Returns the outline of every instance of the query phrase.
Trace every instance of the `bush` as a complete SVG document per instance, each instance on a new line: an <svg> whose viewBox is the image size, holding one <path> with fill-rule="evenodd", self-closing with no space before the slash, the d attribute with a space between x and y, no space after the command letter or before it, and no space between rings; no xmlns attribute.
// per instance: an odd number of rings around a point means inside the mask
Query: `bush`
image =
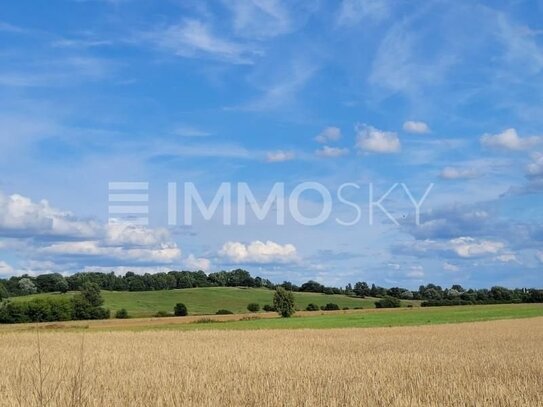
<svg viewBox="0 0 543 407"><path fill-rule="evenodd" d="M115 317L117 319L128 319L129 317L127 310L125 308L121 308L123 309L120 309L116 312Z"/></svg>
<svg viewBox="0 0 543 407"><path fill-rule="evenodd" d="M263 310L266 312L276 312L276 310L274 306L269 304L267 304L263 306Z"/></svg>
<svg viewBox="0 0 543 407"><path fill-rule="evenodd" d="M349 310L351 308L347 307L344 307L341 309L345 310Z"/></svg>
<svg viewBox="0 0 543 407"><path fill-rule="evenodd" d="M174 315L177 316L186 316L188 315L188 311L186 306L182 303L177 303L174 308Z"/></svg>
<svg viewBox="0 0 543 407"><path fill-rule="evenodd" d="M216 313L216 315L225 315L234 314L233 312L227 309L219 309Z"/></svg>
<svg viewBox="0 0 543 407"><path fill-rule="evenodd" d="M337 304L333 303L328 303L324 308L324 310L328 311L339 310L340 310L340 308Z"/></svg>
<svg viewBox="0 0 543 407"><path fill-rule="evenodd" d="M162 311L158 311L155 315L155 317L169 317L173 315L171 314L166 311L160 310Z"/></svg>
<svg viewBox="0 0 543 407"><path fill-rule="evenodd" d="M306 311L319 311L319 306L317 304L311 303L306 307Z"/></svg>
<svg viewBox="0 0 543 407"><path fill-rule="evenodd" d="M396 308L401 306L401 302L398 298L387 296L384 297L384 298L380 300L375 302L376 309L377 308Z"/></svg>
<svg viewBox="0 0 543 407"><path fill-rule="evenodd" d="M283 317L291 317L295 312L295 302L293 293L284 289L283 287L278 287L275 292L273 300L273 304L279 314Z"/></svg>
<svg viewBox="0 0 543 407"><path fill-rule="evenodd" d="M247 307L248 311L253 312L258 312L260 309L260 305L257 303L249 303Z"/></svg>

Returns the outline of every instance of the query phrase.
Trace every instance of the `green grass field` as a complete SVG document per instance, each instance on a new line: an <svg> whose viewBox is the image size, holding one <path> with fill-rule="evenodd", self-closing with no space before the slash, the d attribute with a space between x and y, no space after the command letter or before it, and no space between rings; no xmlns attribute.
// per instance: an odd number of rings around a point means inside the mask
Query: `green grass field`
<svg viewBox="0 0 543 407"><path fill-rule="evenodd" d="M148 327L152 329L180 329L184 330L207 329L237 329L241 330L256 329L317 329L407 326L469 322L538 317L543 317L543 304L501 304L499 305L486 305L416 308L409 308L374 310L364 310L352 312L323 314L316 312L314 316L304 316L288 318L262 319L221 322L180 324Z"/></svg>
<svg viewBox="0 0 543 407"><path fill-rule="evenodd" d="M159 311L172 312L175 304L181 302L186 305L191 315L215 314L218 309L227 309L235 313L246 313L248 304L253 302L262 305L271 304L274 291L266 289L248 288L214 287L210 288L200 288L137 292L121 292L101 291L105 302L105 307L112 311L112 315L121 308L125 308L131 317L144 317L153 316ZM329 303L337 303L341 308L350 307L374 308L375 298L354 298L342 295L329 295L314 293L295 293L296 308L302 310L310 303L314 303L320 306ZM35 298L42 298L48 296L74 295L73 293L61 294L39 294L21 297L14 297L12 301L25 301ZM418 307L419 301L404 301L403 305L412 304Z"/></svg>

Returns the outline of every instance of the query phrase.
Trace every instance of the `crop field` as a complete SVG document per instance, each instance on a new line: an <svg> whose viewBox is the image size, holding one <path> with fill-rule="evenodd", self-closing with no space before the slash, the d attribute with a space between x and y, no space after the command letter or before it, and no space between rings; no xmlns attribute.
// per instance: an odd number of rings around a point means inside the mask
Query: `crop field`
<svg viewBox="0 0 543 407"><path fill-rule="evenodd" d="M384 327L424 325L526 318L543 316L543 304L501 304L494 305L402 308L388 309L372 309L310 312L306 311L297 312L292 318L281 318L275 313L242 314L154 318L139 318L86 321L71 321L34 324L0 324L0 333L5 332L32 330L38 327L44 330L147 330L151 329L198 330L247 330L270 329L319 329Z"/></svg>
<svg viewBox="0 0 543 407"><path fill-rule="evenodd" d="M543 317L535 318L430 326L356 329L302 330L155 331L61 332L30 331L0 333L0 358L3 370L0 380L0 406L81 406L218 405L233 406L278 405L313 406L456 406L460 405L525 406L543 405Z"/></svg>
<svg viewBox="0 0 543 407"><path fill-rule="evenodd" d="M147 317L155 315L159 311L171 312L176 303L181 302L187 305L190 314L195 315L214 314L219 309L224 308L236 313L246 313L248 303L259 303L261 306L272 303L274 291L266 289L225 287L213 287L209 288L198 288L154 291L132 292L125 291L119 292L101 290L105 302L104 306L114 312L122 308L127 309L130 315L136 317ZM320 306L329 303L334 303L342 307L356 308L354 307L374 308L374 302L379 299L373 298L356 298L343 295L328 295L317 293L309 293L297 292L295 295L297 307L302 310L310 303L314 303ZM62 294L41 294L12 298L13 301L26 301L30 299L51 296L73 295L72 293ZM417 307L420 301L403 301L403 305L412 304Z"/></svg>

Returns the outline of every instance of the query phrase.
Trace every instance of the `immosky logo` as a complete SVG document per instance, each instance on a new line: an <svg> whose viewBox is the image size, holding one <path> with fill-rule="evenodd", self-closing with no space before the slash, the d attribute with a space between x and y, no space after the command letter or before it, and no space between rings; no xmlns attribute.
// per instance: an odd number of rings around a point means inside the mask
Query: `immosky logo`
<svg viewBox="0 0 543 407"><path fill-rule="evenodd" d="M343 183L334 192L318 182L304 182L297 185L287 194L285 183L275 182L264 200L257 200L249 184L244 182L234 183L224 182L219 185L210 201L206 204L196 184L192 182L184 182L181 189L176 182L169 182L167 188L167 226L191 226L197 216L206 221L210 221L219 215L223 225L233 225L242 226L246 225L249 213L261 222L274 216L276 225L284 225L288 216L299 224L306 226L318 226L328 221L333 215L335 205L343 205L352 209L354 215L349 220L334 216L334 221L341 226L353 226L365 221L372 227L378 213L386 217L395 225L400 225L399 220L386 208L385 201L390 205L391 195L394 191L400 190L404 192L404 201L397 202L412 208L414 225L420 225L421 209L434 185L430 182L420 197L416 197L405 183L394 183L383 193L377 194L373 183L367 184L368 199L365 205L345 197L349 190L359 190L363 187L356 183ZM109 222L114 223L122 222L140 225L147 225L149 221L149 182L109 182ZM320 197L318 204L320 209L317 214L304 214L302 208L303 196L309 194L316 195ZM368 216L362 216L365 210Z"/></svg>

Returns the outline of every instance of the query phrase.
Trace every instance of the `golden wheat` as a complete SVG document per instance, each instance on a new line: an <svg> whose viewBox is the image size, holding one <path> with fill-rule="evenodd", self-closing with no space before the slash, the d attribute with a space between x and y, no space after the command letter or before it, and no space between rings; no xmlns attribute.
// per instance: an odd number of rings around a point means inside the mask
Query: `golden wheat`
<svg viewBox="0 0 543 407"><path fill-rule="evenodd" d="M543 318L530 319L417 327L321 330L191 331L100 332L96 333L16 332L0 334L0 359L3 373L0 377L1 406L87 406L179 406L183 405L268 406L543 406Z"/></svg>

